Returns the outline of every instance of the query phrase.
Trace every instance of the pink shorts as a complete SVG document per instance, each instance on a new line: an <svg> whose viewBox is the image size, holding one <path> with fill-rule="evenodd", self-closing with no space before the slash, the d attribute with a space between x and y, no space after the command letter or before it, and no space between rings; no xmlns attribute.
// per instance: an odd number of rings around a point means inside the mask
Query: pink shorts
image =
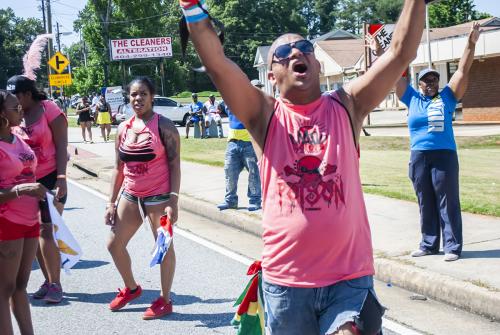
<svg viewBox="0 0 500 335"><path fill-rule="evenodd" d="M21 239L34 238L38 238L40 235L40 223L35 223L37 224L31 226L19 224L10 221L4 218L0 218L0 241L5 241Z"/></svg>

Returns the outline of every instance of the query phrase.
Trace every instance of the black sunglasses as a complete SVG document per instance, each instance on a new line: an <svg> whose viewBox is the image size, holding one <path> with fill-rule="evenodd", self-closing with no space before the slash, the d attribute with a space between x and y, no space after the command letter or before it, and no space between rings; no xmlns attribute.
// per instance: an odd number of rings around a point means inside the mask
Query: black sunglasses
<svg viewBox="0 0 500 335"><path fill-rule="evenodd" d="M294 47L304 54L309 54L314 52L314 47L312 43L308 40L300 40L298 41L289 43L281 45L276 48L274 52L274 56L279 60L283 60L288 58L291 54Z"/></svg>

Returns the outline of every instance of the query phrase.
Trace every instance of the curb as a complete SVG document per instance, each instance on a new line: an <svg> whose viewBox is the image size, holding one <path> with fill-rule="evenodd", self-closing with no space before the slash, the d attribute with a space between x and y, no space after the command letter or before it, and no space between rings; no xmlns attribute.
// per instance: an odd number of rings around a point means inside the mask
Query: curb
<svg viewBox="0 0 500 335"><path fill-rule="evenodd" d="M426 296L431 298L495 320L500 320L500 292L496 291L492 291L451 277L408 265L402 264L392 260L375 258L375 266L376 278L384 282L390 283Z"/></svg>
<svg viewBox="0 0 500 335"><path fill-rule="evenodd" d="M374 256L375 278L381 281L424 295L432 299L496 320L500 320L500 292L489 290L465 281L458 280L449 276L443 275L393 260ZM262 236L261 218L257 215L251 215L230 209L223 211L218 210L215 204L186 193L181 192L182 196L179 200L180 209L211 220L240 230L258 237ZM72 159L72 165L89 174L97 177L106 182L110 182L112 171L108 168L98 168L94 166L87 159L84 164L77 159Z"/></svg>
<svg viewBox="0 0 500 335"><path fill-rule="evenodd" d="M182 196L179 200L179 205L181 209L196 215L201 216L206 218L240 230L251 234L258 237L262 237L262 227L260 223L260 218L242 213L241 213L236 210L230 209L222 211L216 208L216 204L211 203L205 200L199 199L191 195L181 192Z"/></svg>
<svg viewBox="0 0 500 335"><path fill-rule="evenodd" d="M102 162L102 160L98 158L87 158L84 162L77 158L72 157L71 160L72 165L77 168L94 177L96 177L106 182L111 182L111 173L112 167L108 166L103 167L99 167L100 164L92 164L92 161L95 160L95 162Z"/></svg>

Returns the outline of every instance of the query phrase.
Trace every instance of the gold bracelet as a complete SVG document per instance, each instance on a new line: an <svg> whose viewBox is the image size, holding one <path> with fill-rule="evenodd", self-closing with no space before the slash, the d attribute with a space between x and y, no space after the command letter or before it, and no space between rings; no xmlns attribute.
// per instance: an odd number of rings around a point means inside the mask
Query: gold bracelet
<svg viewBox="0 0 500 335"><path fill-rule="evenodd" d="M56 179L66 179L66 175L64 174L59 174L61 175L57 175Z"/></svg>

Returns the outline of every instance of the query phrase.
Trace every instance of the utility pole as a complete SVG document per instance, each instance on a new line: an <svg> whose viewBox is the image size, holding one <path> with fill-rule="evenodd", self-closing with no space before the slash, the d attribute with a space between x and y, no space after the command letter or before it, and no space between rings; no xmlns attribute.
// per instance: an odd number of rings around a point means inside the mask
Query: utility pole
<svg viewBox="0 0 500 335"><path fill-rule="evenodd" d="M108 62L109 56L109 22L111 10L111 0L108 0L106 11L106 15L101 15L102 24L103 30L103 35L106 57L106 59L104 63L104 86L108 87L109 75L109 60Z"/></svg>
<svg viewBox="0 0 500 335"><path fill-rule="evenodd" d="M44 0L41 0L41 5L43 20L43 26L45 32L46 30L46 17L45 8L45 4Z"/></svg>
<svg viewBox="0 0 500 335"><path fill-rule="evenodd" d="M56 40L58 47L58 49L59 53L61 51L60 40L60 36L61 34L59 30L59 24L60 23L56 22Z"/></svg>
<svg viewBox="0 0 500 335"><path fill-rule="evenodd" d="M44 31L48 32L47 31L46 12L45 4L45 0L41 0L41 5L43 20L43 25ZM50 66L47 66L47 76L48 84L50 85L49 81L50 71ZM51 54L49 52L47 60L50 59L49 55Z"/></svg>
<svg viewBox="0 0 500 335"><path fill-rule="evenodd" d="M52 34L52 20L51 13L50 0L46 0L47 2L47 24L46 31L48 34ZM52 43L52 39L49 38L48 41L48 47L47 45L48 51L48 59L50 59L52 55L52 50L53 46ZM52 88L50 84L50 78L49 81L49 91L51 97L52 95ZM51 74L51 70L49 65L48 68L48 72L49 78Z"/></svg>
<svg viewBox="0 0 500 335"><path fill-rule="evenodd" d="M426 5L426 37L427 41L428 57L428 68L431 68L432 66L431 49L430 38L430 34L429 15L429 11L428 9L429 5Z"/></svg>
<svg viewBox="0 0 500 335"><path fill-rule="evenodd" d="M85 42L82 38L82 32L80 29L80 42L83 54L84 64L86 68L87 66L87 60L86 49Z"/></svg>

